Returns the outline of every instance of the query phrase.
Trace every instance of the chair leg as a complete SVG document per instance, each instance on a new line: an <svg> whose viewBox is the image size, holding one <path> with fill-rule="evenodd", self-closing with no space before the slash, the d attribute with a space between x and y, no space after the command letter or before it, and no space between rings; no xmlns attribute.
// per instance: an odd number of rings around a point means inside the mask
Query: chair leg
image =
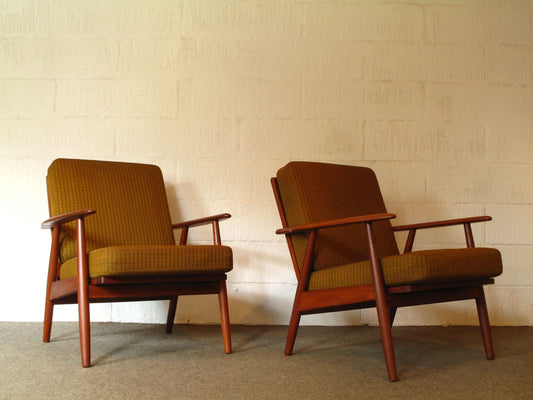
<svg viewBox="0 0 533 400"><path fill-rule="evenodd" d="M170 334L171 333L173 328L176 311L177 308L178 296L175 296L170 299L168 312L166 328L166 333Z"/></svg>
<svg viewBox="0 0 533 400"><path fill-rule="evenodd" d="M50 342L54 304L51 300L51 291L53 283L57 278L58 258L59 229L55 227L52 231L52 243L47 280L44 318L43 331L43 342Z"/></svg>
<svg viewBox="0 0 533 400"><path fill-rule="evenodd" d="M487 360L493 360L495 356L494 357L494 352L491 333L490 325L484 292L483 287L480 287L480 296L476 298L476 303L479 321L483 340Z"/></svg>
<svg viewBox="0 0 533 400"><path fill-rule="evenodd" d="M286 356L292 355L293 350L301 316L298 310L297 305L295 301L290 321L289 326L286 342L285 351Z"/></svg>
<svg viewBox="0 0 533 400"><path fill-rule="evenodd" d="M221 319L221 326L224 348L225 353L228 354L232 353L231 335L229 313L226 284L225 280L221 280L218 294Z"/></svg>
<svg viewBox="0 0 533 400"><path fill-rule="evenodd" d="M77 226L77 291L79 319L80 343L82 366L85 367L91 367L91 362L90 349L91 345L90 340L90 319L89 300L88 269L86 247L84 221L83 219L78 219Z"/></svg>
<svg viewBox="0 0 533 400"><path fill-rule="evenodd" d="M43 329L43 342L47 343L50 342L53 314L54 305L51 301L47 299L46 302L45 307L45 311Z"/></svg>
<svg viewBox="0 0 533 400"><path fill-rule="evenodd" d="M80 337L80 342L82 365L84 367L91 367L91 351L90 324L90 320L89 301L87 296L80 295L80 292L78 295L79 325Z"/></svg>
<svg viewBox="0 0 533 400"><path fill-rule="evenodd" d="M384 280L381 269L377 251L372 223L366 223L366 229L368 238L370 258L371 260L373 283L375 296L375 300L379 323L382 342L385 358L389 380L394 381L398 380L392 336L391 325L391 310L387 304L387 299L384 284Z"/></svg>
<svg viewBox="0 0 533 400"><path fill-rule="evenodd" d="M397 381L398 379L397 371L396 367L394 347L393 343L391 326L392 324L389 313L390 311L386 306L377 301L376 303L382 343L386 364L389 381Z"/></svg>

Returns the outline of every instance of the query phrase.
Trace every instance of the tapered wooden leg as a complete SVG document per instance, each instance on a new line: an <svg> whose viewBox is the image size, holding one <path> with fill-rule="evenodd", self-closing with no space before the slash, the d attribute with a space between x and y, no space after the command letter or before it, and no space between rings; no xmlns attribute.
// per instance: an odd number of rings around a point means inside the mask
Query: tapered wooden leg
<svg viewBox="0 0 533 400"><path fill-rule="evenodd" d="M298 330L299 324L301 317L296 302L294 303L292 313L290 321L289 326L286 342L285 351L286 356L292 355L293 350Z"/></svg>
<svg viewBox="0 0 533 400"><path fill-rule="evenodd" d="M46 343L50 342L53 314L53 310L54 306L52 302L48 300L47 299L45 306L45 311L43 329L43 342L47 342Z"/></svg>
<svg viewBox="0 0 533 400"><path fill-rule="evenodd" d="M178 296L175 296L170 299L168 312L167 319L166 329L166 333L170 334L171 333L173 328L176 310L177 308Z"/></svg>
<svg viewBox="0 0 533 400"><path fill-rule="evenodd" d="M393 344L391 326L391 309L387 306L387 302L383 276L381 271L380 264L375 244L375 238L371 222L367 223L366 227L369 243L369 250L372 269L373 283L376 300L375 298L382 343L384 352L388 375L390 381L398 381L396 366L394 348Z"/></svg>
<svg viewBox="0 0 533 400"><path fill-rule="evenodd" d="M386 364L388 375L390 381L397 381L398 379L392 335L390 318L389 317L389 312L386 307L378 306L378 317L380 328L381 337L382 343Z"/></svg>
<svg viewBox="0 0 533 400"><path fill-rule="evenodd" d="M81 300L79 295L78 299L79 317L80 343L82 364L83 367L91 367L91 361L90 324L89 303L87 298Z"/></svg>
<svg viewBox="0 0 533 400"><path fill-rule="evenodd" d="M495 356L494 357L494 352L491 333L490 325L484 292L483 287L480 288L481 294L476 300L476 303L478 315L486 356L487 360L493 360Z"/></svg>
<svg viewBox="0 0 533 400"><path fill-rule="evenodd" d="M89 302L88 273L88 268L86 250L85 237L84 220L79 218L77 225L77 270L78 278L77 282L78 296L79 325L80 337L80 342L82 365L84 367L90 367L91 365L90 346L90 319Z"/></svg>
<svg viewBox="0 0 533 400"><path fill-rule="evenodd" d="M219 299L219 303L221 319L221 326L224 348L225 353L229 355L232 351L231 336L230 326L229 311L227 296L227 291L226 284L225 280L220 280L220 287L218 295Z"/></svg>
<svg viewBox="0 0 533 400"><path fill-rule="evenodd" d="M47 280L45 306L44 322L43 327L43 342L50 342L53 314L54 304L50 300L51 294L51 290L53 283L57 278L58 258L59 236L59 228L52 228L52 243L50 255L48 275Z"/></svg>

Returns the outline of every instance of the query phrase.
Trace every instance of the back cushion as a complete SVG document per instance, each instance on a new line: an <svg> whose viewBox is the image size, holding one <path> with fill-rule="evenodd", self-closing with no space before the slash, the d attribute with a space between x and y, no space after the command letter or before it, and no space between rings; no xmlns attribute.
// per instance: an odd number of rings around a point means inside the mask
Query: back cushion
<svg viewBox="0 0 533 400"><path fill-rule="evenodd" d="M158 166L152 165L103 161L64 159L57 159L49 166L47 178L50 216L54 216L68 212L90 208L96 210L96 214L86 218L85 222L88 251L113 245L167 245L175 243L171 225L171 221L162 174ZM76 221L66 225L61 237L60 260L63 262L76 256Z"/></svg>
<svg viewBox="0 0 533 400"><path fill-rule="evenodd" d="M289 226L368 214L385 213L386 210L376 177L373 171L369 168L310 162L291 162L277 172L277 178L284 209ZM369 259L367 235L364 224L319 230L315 250L314 269L322 269ZM381 221L374 224L376 238L380 257L399 253L390 221ZM306 233L299 235L293 235L293 243L298 262L301 269L307 241Z"/></svg>

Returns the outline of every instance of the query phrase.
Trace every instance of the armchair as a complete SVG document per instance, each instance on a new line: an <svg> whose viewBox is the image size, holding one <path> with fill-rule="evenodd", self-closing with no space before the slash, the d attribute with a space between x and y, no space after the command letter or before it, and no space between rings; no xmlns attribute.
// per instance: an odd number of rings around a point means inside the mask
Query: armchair
<svg viewBox="0 0 533 400"><path fill-rule="evenodd" d="M46 291L43 342L50 342L54 306L61 304L78 304L81 357L83 367L91 367L90 314L89 303L154 300L170 300L165 332L171 333L179 295L218 294L224 351L231 354L231 338L225 274L233 268L233 257L231 248L221 244L219 221L229 218L230 214L221 214L172 225L162 173L156 165L89 160L57 159L48 168L47 183L50 218L42 223L41 228L51 230L52 240ZM187 240L189 228L211 223L213 231L213 245L188 245ZM179 244L175 244L174 229L181 229Z"/></svg>
<svg viewBox="0 0 533 400"><path fill-rule="evenodd" d="M285 235L298 283L295 295L285 348L285 355L292 354L301 316L306 314L376 307L389 381L398 381L391 327L398 307L471 299L475 299L487 359L494 359L494 353L483 286L494 282L493 278L502 272L501 255L497 249L475 247L470 224L490 220L488 216L475 217L393 227L390 222L396 215L387 212L374 171L368 168L311 162L291 162L278 171L271 181L282 225L275 233ZM411 251L417 230L463 224L465 230L466 248ZM398 231L408 231L408 236L404 252L400 255L394 234Z"/></svg>

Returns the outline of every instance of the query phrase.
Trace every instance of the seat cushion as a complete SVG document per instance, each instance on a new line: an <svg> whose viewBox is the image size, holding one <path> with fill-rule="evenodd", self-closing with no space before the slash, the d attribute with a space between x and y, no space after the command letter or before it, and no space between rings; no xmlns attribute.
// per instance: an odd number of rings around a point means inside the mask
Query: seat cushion
<svg viewBox="0 0 533 400"><path fill-rule="evenodd" d="M497 249L487 248L466 248L460 249L426 250L385 257L380 260L386 286L396 286L408 284L419 284L495 277L502 273L502 262L500 253ZM372 284L371 266L369 261L365 261L314 271L311 276L308 290L327 289L355 285Z"/></svg>
<svg viewBox="0 0 533 400"><path fill-rule="evenodd" d="M102 248L89 252L88 257L89 277L94 278L105 276L132 276L186 274L205 274L226 273L232 269L232 251L230 247L210 245L158 245L154 246L114 246ZM73 258L62 264L60 274L61 279L77 276L77 258Z"/></svg>

